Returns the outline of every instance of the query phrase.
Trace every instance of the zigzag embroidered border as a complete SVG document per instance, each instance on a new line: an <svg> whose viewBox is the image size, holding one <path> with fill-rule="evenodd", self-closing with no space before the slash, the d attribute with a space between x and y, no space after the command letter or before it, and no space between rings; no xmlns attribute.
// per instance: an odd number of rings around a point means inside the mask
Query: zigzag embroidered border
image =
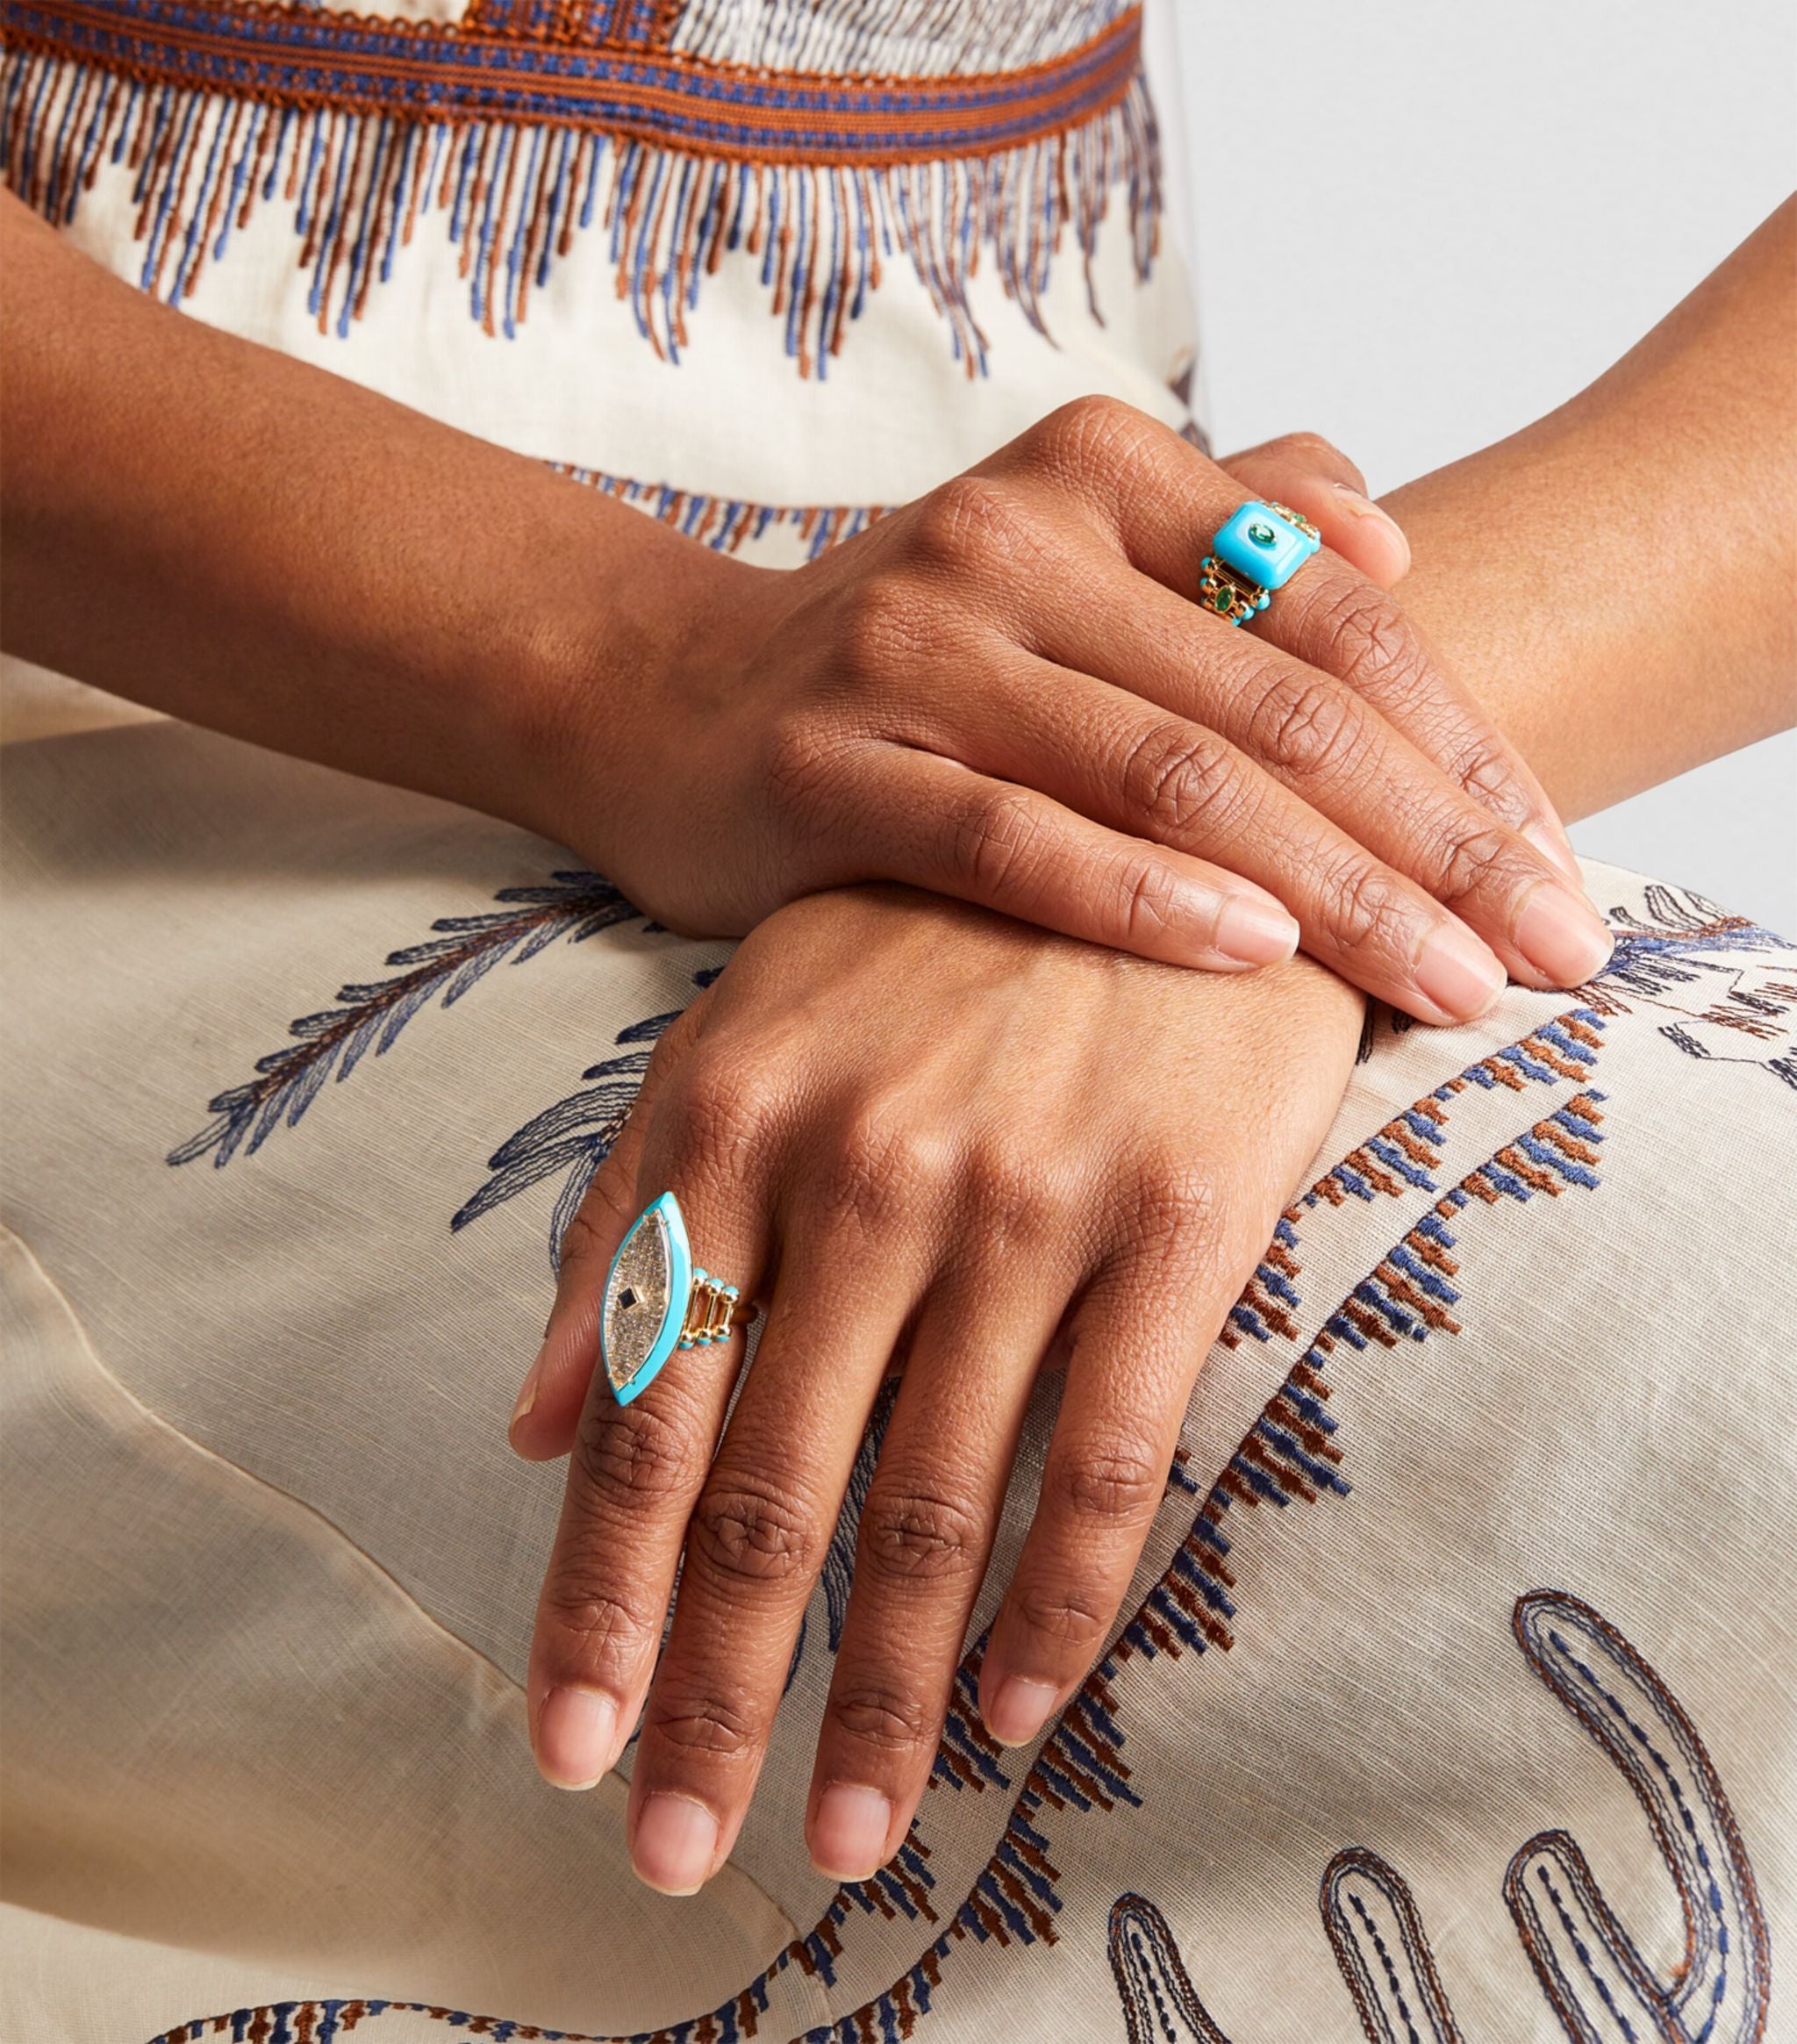
<svg viewBox="0 0 1797 2044"><path fill-rule="evenodd" d="M978 155L1015 147L1092 118L1126 95L1140 64L1141 11L1134 7L1070 53L1024 68L974 76L840 78L741 68L639 45L575 43L508 29L384 19L258 0L3 0L0 29L14 47L101 68L147 85L197 89L293 110L466 120L546 122L681 149L773 162L845 167Z"/></svg>
<svg viewBox="0 0 1797 2044"><path fill-rule="evenodd" d="M261 209L289 214L318 330L346 338L428 217L446 228L475 319L488 334L516 335L531 294L593 229L640 333L662 360L679 362L705 280L730 257L750 265L801 377L823 376L894 256L906 257L948 329L953 357L970 377L985 372L987 343L970 290L985 248L999 286L1040 333L1053 261L1070 232L1093 293L1091 265L1114 189L1123 193L1135 277L1148 279L1158 245L1159 140L1140 63L1139 12L1132 8L1066 55L1014 70L914 80L747 70L684 54L478 22L447 28L240 0L0 0L0 176L34 211L65 226L97 182L129 191L142 289L178 306Z"/></svg>

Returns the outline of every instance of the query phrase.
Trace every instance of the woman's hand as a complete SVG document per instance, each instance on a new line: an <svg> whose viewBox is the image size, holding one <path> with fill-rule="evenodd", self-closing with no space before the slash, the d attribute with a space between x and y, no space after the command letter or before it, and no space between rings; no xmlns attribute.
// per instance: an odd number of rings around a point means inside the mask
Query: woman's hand
<svg viewBox="0 0 1797 2044"><path fill-rule="evenodd" d="M1422 1018L1464 1017L1494 998L1504 968L1534 983L1576 980L1602 958L1602 928L1558 872L1564 845L1541 790L1370 577L1401 571L1404 550L1341 458L1319 442L1276 445L1227 474L1166 428L1112 399L1083 399L823 560L793 572L750 568L546 469L145 299L2 193L0 577L7 650L254 742L469 803L568 842L676 927L734 935L795 895L863 879L906 880L1150 957L1237 970L1288 955L1294 943ZM1246 497L1265 493L1313 513L1329 543L1244 631L1198 606L1199 567L1219 527Z"/></svg>
<svg viewBox="0 0 1797 2044"><path fill-rule="evenodd" d="M818 1752L807 1830L816 1863L841 1879L869 1875L899 1845L926 1781L1035 1380L1047 1354L1065 1356L1066 1382L1035 1516L984 1659L981 1709L997 1738L1027 1742L1072 1691L1108 1633L1160 1496L1198 1367L1337 1106L1356 1051L1362 1002L1332 976L1303 960L1235 980L1178 972L889 886L813 896L770 917L662 1042L637 1108L567 1235L554 1317L512 1424L514 1446L538 1459L572 1452L562 1515L537 1616L529 1678L530 1727L541 1770L559 1785L588 1786L614 1764L642 1713L629 1804L634 1863L655 1887L690 1892L729 1855L753 1792L795 1641L882 1379L902 1359L903 1379L862 1517L854 1588ZM720 1440L740 1350L680 1352L632 1404L618 1405L596 1363L598 1302L611 1257L640 1208L671 1188L698 1259L771 1304L755 1361ZM684 1551L671 1633L662 1631Z"/></svg>
<svg viewBox="0 0 1797 2044"><path fill-rule="evenodd" d="M1303 947L1355 983L1429 1022L1466 1017L1489 1006L1508 972L1533 986L1577 983L1608 956L1605 926L1572 887L1564 838L1538 783L1355 557L1394 577L1407 560L1401 536L1360 494L1361 478L1327 443L1299 437L1239 458L1228 473L1163 426L1115 401L1092 398L1062 409L984 463L805 569L775 573L721 562L683 592L683 642L648 666L634 704L597 721L572 698L560 729L554 828L662 919L684 930L739 932L798 893L863 879L898 879L1149 957L1224 970L1265 965ZM1332 546L1304 566L1250 628L1236 629L1192 600L1209 538L1247 496L1285 499L1314 517Z"/></svg>

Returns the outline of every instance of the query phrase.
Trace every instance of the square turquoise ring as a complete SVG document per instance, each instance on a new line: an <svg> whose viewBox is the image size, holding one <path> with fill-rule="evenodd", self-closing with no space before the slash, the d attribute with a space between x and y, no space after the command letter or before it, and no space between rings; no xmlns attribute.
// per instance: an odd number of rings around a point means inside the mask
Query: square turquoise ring
<svg viewBox="0 0 1797 2044"><path fill-rule="evenodd" d="M1215 537L1214 552L1205 556L1200 565L1198 602L1229 623L1239 627L1268 607L1271 592L1282 586L1321 547L1321 536L1315 526L1285 506L1252 499L1237 508Z"/></svg>
<svg viewBox="0 0 1797 2044"><path fill-rule="evenodd" d="M1242 578L1268 592L1281 588L1301 565L1320 549L1321 541L1315 528L1283 507L1259 501L1249 501L1239 507L1216 534L1212 551L1223 564Z"/></svg>

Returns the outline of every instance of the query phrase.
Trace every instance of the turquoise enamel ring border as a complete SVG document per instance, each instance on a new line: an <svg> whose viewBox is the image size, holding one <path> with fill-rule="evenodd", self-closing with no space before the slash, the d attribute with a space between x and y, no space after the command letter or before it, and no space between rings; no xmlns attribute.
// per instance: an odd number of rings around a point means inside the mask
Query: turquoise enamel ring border
<svg viewBox="0 0 1797 2044"><path fill-rule="evenodd" d="M1218 532L1200 567L1199 601L1227 621L1238 626L1268 607L1271 592L1284 585L1321 548L1321 534L1311 522L1282 505L1250 499L1238 507Z"/></svg>
<svg viewBox="0 0 1797 2044"><path fill-rule="evenodd" d="M628 1404L651 1383L677 1349L722 1345L755 1309L741 1305L738 1290L694 1265L684 1216L672 1192L659 1194L632 1223L609 1267L602 1296L599 1334L601 1362L612 1395L620 1405Z"/></svg>

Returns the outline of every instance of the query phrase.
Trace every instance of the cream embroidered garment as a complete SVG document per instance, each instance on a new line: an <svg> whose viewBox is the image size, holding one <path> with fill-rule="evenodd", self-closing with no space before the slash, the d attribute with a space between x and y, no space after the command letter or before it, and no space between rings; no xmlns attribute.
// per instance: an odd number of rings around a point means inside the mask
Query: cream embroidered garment
<svg viewBox="0 0 1797 2044"><path fill-rule="evenodd" d="M528 1760L519 1683L561 1476L510 1456L503 1422L544 1315L553 1227L616 1130L659 1030L728 951L659 931L556 848L465 812L268 756L15 670L8 688L32 737L4 753L4 2036L55 2044L221 2035L268 2043L653 2033L683 2044L1089 2039L1129 2044L1532 2038L1739 2044L1790 2025L1772 1977L1797 1914L1791 1399L1795 954L1779 940L1675 891L1593 872L1622 938L1610 969L1574 997L1516 992L1475 1029L1374 1032L1334 1130L1204 1372L1122 1626L1091 1681L1036 1749L996 1749L972 1709L979 1638L1014 1555L1046 1437L1035 1420L934 1777L908 1847L876 1881L838 1890L809 1867L800 1819L855 1538L852 1502L811 1610L759 1799L731 1867L693 1901L657 1898L628 1872L619 1780L580 1798L545 1789ZM291 0L1 0L8 178L104 262L198 316L306 355L770 562L835 542L1076 393L1107 390L1186 426L1192 354L1133 10L1021 0L619 0L427 6L378 18Z"/></svg>

